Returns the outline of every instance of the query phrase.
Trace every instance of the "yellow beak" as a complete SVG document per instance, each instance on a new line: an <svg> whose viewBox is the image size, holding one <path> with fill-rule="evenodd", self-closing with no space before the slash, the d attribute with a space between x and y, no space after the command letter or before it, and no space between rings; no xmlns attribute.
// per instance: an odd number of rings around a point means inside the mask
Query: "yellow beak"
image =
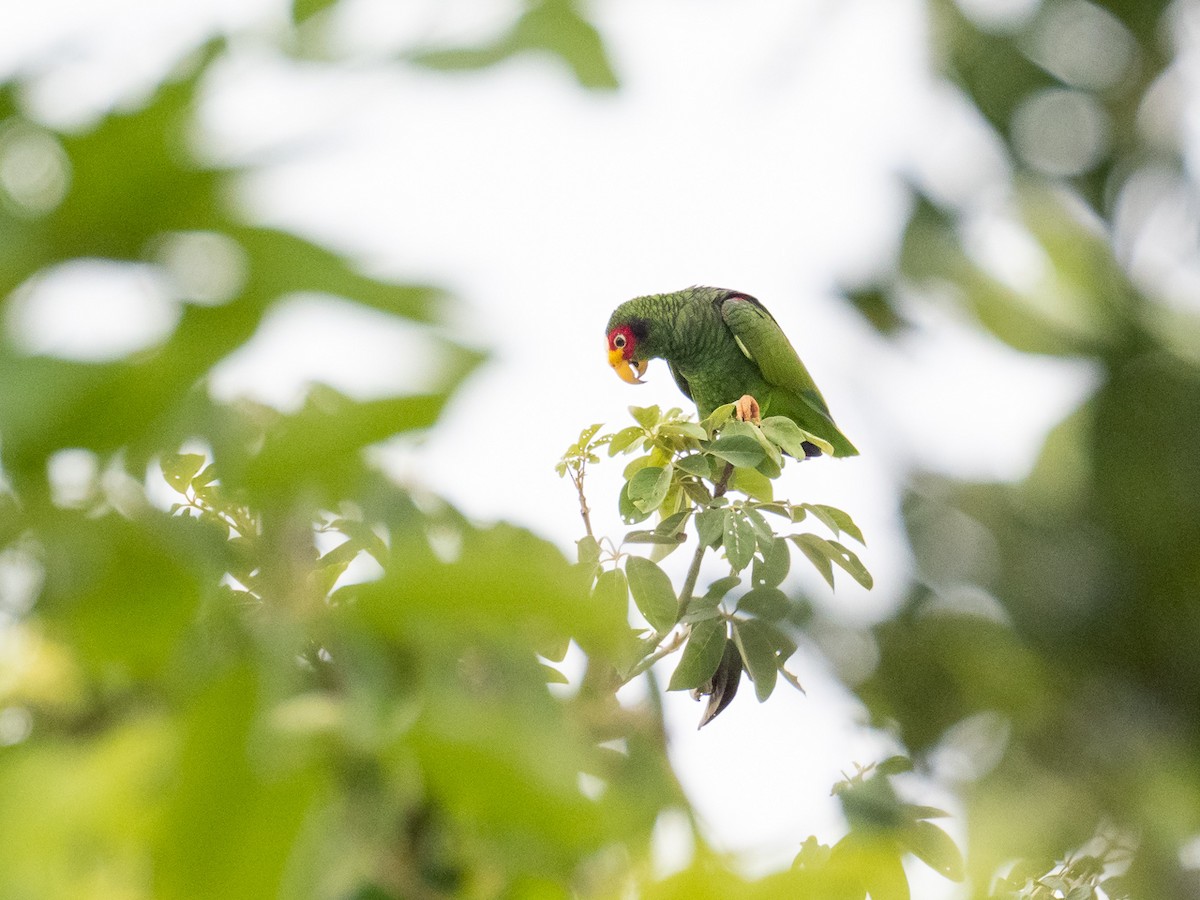
<svg viewBox="0 0 1200 900"><path fill-rule="evenodd" d="M632 384L639 384L644 383L641 379L648 365L647 361L625 360L622 351L618 349L613 349L608 352L609 363L623 381ZM633 375L635 367L637 374Z"/></svg>

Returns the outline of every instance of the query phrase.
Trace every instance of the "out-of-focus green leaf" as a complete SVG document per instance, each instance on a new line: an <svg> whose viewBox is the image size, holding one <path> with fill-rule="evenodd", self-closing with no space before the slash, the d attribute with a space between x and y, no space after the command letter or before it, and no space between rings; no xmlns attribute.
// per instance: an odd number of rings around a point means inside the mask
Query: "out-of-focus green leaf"
<svg viewBox="0 0 1200 900"><path fill-rule="evenodd" d="M954 881L961 881L965 876L964 864L961 852L951 838L942 829L928 821L919 820L912 823L899 832L899 838L904 847L940 874Z"/></svg>
<svg viewBox="0 0 1200 900"><path fill-rule="evenodd" d="M726 639L726 626L724 620L717 618L710 618L693 624L687 643L668 685L670 691L693 689L703 684L711 678L721 659Z"/></svg>
<svg viewBox="0 0 1200 900"><path fill-rule="evenodd" d="M301 23L315 16L336 5L339 0L293 0L291 9L293 21L297 23Z"/></svg>
<svg viewBox="0 0 1200 900"><path fill-rule="evenodd" d="M593 589L593 598L601 605L612 610L618 610L623 614L626 608L629 595L627 580L624 571L618 567L604 571L600 574Z"/></svg>
<svg viewBox="0 0 1200 900"><path fill-rule="evenodd" d="M191 484L193 477L197 475L204 464L206 458L201 454L175 454L162 457L161 466L164 477L168 484L179 493L184 493Z"/></svg>
<svg viewBox="0 0 1200 900"><path fill-rule="evenodd" d="M630 556L626 562L626 573L631 593L639 610L651 626L661 633L669 629L675 622L679 613L677 600L669 578L661 568L651 561L642 557Z"/></svg>
<svg viewBox="0 0 1200 900"><path fill-rule="evenodd" d="M580 564L593 567L599 564L600 556L600 548L596 539L592 535L588 535L576 541L577 553L577 559Z"/></svg>
<svg viewBox="0 0 1200 900"><path fill-rule="evenodd" d="M585 87L596 89L613 89L618 84L597 30L578 13L572 0L534 0L508 33L491 42L475 47L424 51L414 56L412 61L436 69L477 69L494 65L517 53L529 51L548 51L568 64L578 82Z"/></svg>

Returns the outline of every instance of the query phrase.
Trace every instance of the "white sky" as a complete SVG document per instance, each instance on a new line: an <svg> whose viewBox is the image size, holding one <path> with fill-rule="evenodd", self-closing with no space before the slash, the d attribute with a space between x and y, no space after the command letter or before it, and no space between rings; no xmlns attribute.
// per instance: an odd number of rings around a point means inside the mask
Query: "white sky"
<svg viewBox="0 0 1200 900"><path fill-rule="evenodd" d="M849 585L831 596L815 576L795 579L843 622L860 623L885 615L904 589L910 564L896 510L904 472L921 465L969 477L1017 477L1027 471L1042 435L1082 396L1090 381L1086 368L1011 353L936 305L913 309L918 328L899 344L885 344L833 295L836 283L864 278L888 264L906 208L894 172L931 165L961 191L984 187L997 169L963 167L962 156L987 160L987 143L926 71L922 4L916 0L610 0L593 6L623 86L617 94L586 94L554 60L527 56L486 72L444 74L366 63L335 74L281 60L264 41L243 40L214 80L203 120L206 151L233 158L262 158L280 146L305 148L246 180L240 201L255 220L297 229L350 253L374 273L444 285L462 299L453 330L493 354L426 443L387 451L389 469L434 488L480 519L512 518L570 549L581 528L571 487L553 474L553 463L582 427L594 422L625 425L627 404L684 405L663 364L651 363L648 386L632 388L615 378L603 357L603 329L612 307L628 297L702 283L744 290L766 302L793 340L862 457L793 465L776 489L790 499L832 503L852 513L871 542L863 557L878 581L871 594ZM753 864L782 864L808 833L832 842L843 828L828 789L843 771L890 753L888 740L861 727L861 712L813 652L792 661L809 691L804 698L784 687L762 707L749 689L702 734L693 731L699 708L683 695L668 698L674 761L720 844L755 851ZM42 116L70 121L136 90L213 21L269 27L282 14L279 2L43 2L7 12L0 40L0 69L64 32L86 36L27 97ZM249 392L286 407L312 378L364 395L387 393L425 379L425 360L406 329L336 304L302 300L285 306L215 379L220 394ZM342 44L369 54L422 39L465 40L508 18L514 3L346 1L337 33ZM18 306L7 327L31 349L87 356L87 312L103 302L65 274L54 290ZM621 464L602 464L589 491L598 532L622 535L615 502ZM916 864L913 895L933 899L956 895L939 877ZM168 330L174 319L161 311L137 316Z"/></svg>

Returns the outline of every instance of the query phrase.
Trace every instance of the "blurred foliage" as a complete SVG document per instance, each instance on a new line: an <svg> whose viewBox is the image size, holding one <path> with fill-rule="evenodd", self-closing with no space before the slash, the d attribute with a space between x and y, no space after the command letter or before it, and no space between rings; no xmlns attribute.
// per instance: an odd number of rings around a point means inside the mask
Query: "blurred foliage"
<svg viewBox="0 0 1200 900"><path fill-rule="evenodd" d="M966 483L932 473L915 473L902 506L919 573L898 615L873 630L881 661L857 689L877 724L897 731L920 765L944 763L967 807L969 872L978 896L1033 897L1185 899L1200 896L1200 875L1184 852L1200 833L1200 441L1200 318L1197 307L1170 295L1170 280L1143 262L1152 219L1170 204L1189 209L1194 230L1200 205L1196 174L1184 164L1186 95L1178 51L1194 44L1196 3L1047 1L1004 21L973 19L986 5L931 2L937 60L997 139L1007 171L1002 183L958 197L918 178L898 258L890 275L850 297L886 337L904 333L913 302L951 303L988 333L1018 351L1088 361L1096 374L1095 390L1048 437L1033 471L1018 483ZM978 225L998 220L1016 228L1039 261L1037 277L1012 277L1020 262L979 256ZM1120 854L1090 852L1097 833L1121 834ZM1173 264L1196 267L1200 249L1194 246ZM1147 193L1148 179L1166 178L1167 190Z"/></svg>
<svg viewBox="0 0 1200 900"><path fill-rule="evenodd" d="M864 634L879 648L876 669L853 686L876 724L899 737L919 772L943 779L964 803L966 860L934 820L942 811L905 802L890 781L908 765L895 759L859 770L836 788L849 831L831 846L805 840L791 869L751 880L706 846L669 763L653 660L680 649L671 688L700 690L748 671L761 701L812 622L805 601L782 587L795 549L824 576L870 577L845 545L808 531L781 539L762 514L862 540L847 517L830 507L776 502L770 479L794 435L726 423L722 432L650 409L605 441L610 453L634 452L619 505L632 530L619 547L585 537L574 564L548 543L510 524L479 525L416 486L398 486L366 462L365 447L429 428L482 357L441 330L451 301L431 286L384 283L302 237L253 224L228 203L241 173L204 166L189 142L204 78L227 50L216 40L150 95L73 132L39 123L19 101L26 82L56 62L38 59L0 88L0 564L0 815L21 837L0 842L0 895L7 897L781 897L890 900L910 896L901 860L912 856L981 897L1182 900L1200 895L1200 875L1185 851L1200 833L1200 314L1144 256L1156 213L1170 204L1200 210L1195 172L1184 163L1184 87L1179 58L1195 2L1045 0L1004 19L979 19L987 4L929 0L935 60L1001 148L1003 183L963 196L913 176L911 213L888 274L849 297L886 339L905 333L912 304L938 298L1017 351L1088 361L1098 378L1089 398L1050 433L1033 472L1017 483L970 483L915 472L902 505L918 573L899 611ZM207 374L254 335L269 310L296 293L331 295L393 316L419 331L438 363L430 392L361 401L316 385L295 413L213 399ZM56 273L83 259L140 268L166 289L179 318L163 341L99 363L30 351L10 323ZM617 77L582 3L530 0L495 38L475 46L397 50L397 59L439 70L476 69L534 52L560 61L583 87L614 88ZM699 594L674 588L658 563L691 521L701 550L722 551L733 573ZM979 253L972 228L998 215L1036 252L1036 277L1016 277ZM279 45L311 60L324 59L323 33L337 0L297 0ZM681 810L698 848L686 869L659 879L649 862L655 825ZM564 457L563 472L579 479L601 445L593 429ZM612 688L644 667L646 701L618 706ZM571 645L589 661L578 688L556 686ZM625 609L630 596L649 629L632 632ZM167 250L190 247L187 268Z"/></svg>

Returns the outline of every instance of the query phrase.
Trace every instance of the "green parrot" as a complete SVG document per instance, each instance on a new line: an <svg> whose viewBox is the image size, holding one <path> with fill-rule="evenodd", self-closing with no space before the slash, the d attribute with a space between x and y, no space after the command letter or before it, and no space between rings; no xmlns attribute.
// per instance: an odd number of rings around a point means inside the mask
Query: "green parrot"
<svg viewBox="0 0 1200 900"><path fill-rule="evenodd" d="M818 388L778 323L757 299L737 291L699 286L672 293L639 297L621 304L613 313L607 326L608 362L625 382L640 384L650 358L664 358L680 390L696 404L701 419L723 404L734 403L738 419L758 422L760 415L783 415L808 432L829 442L838 457L855 455L859 452L837 427ZM805 450L808 456L820 454L815 446L806 442Z"/></svg>

